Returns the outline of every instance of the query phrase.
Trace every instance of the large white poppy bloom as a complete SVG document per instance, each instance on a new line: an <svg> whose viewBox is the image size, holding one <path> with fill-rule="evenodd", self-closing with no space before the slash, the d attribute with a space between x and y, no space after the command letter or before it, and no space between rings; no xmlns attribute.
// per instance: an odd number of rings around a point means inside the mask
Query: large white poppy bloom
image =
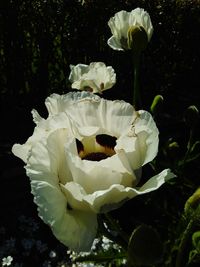
<svg viewBox="0 0 200 267"><path fill-rule="evenodd" d="M129 12L123 10L118 12L112 17L109 19L108 24L110 28L112 33L112 37L108 39L108 45L115 50L121 51L129 49L128 48L128 32L131 27L136 26L142 27L145 31L147 35L148 40L149 42L153 33L153 28L151 20L149 15L144 9L140 8L137 8Z"/></svg>
<svg viewBox="0 0 200 267"><path fill-rule="evenodd" d="M157 153L158 147L158 130L152 117L148 112L141 110L136 112L130 104L123 101L108 101L88 92L75 92L64 95L54 94L47 98L45 103L49 114L47 119L41 118L37 112L33 110L33 117L36 124L33 134L23 145L15 144L11 151L26 163L26 171L30 179L35 202L38 206L39 215L51 228L55 236L63 243L70 248L77 251L84 251L89 250L95 237L97 229L97 213L106 212L115 208L125 201L139 195L147 193L157 189L167 180L174 176L168 168L150 179L141 187L137 187L141 166L153 160Z"/></svg>
<svg viewBox="0 0 200 267"><path fill-rule="evenodd" d="M102 91L109 89L116 83L116 75L114 70L111 66L107 66L102 62L93 62L89 64L91 65L79 64L75 66L70 64L71 71L69 77L69 79L72 83L72 88L75 89L83 90L88 91L95 93L102 93Z"/></svg>

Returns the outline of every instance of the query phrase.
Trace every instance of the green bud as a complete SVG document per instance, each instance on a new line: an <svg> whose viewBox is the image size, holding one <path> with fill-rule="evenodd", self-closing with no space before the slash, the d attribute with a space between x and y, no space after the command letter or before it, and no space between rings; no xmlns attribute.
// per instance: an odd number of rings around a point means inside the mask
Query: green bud
<svg viewBox="0 0 200 267"><path fill-rule="evenodd" d="M191 210L195 210L198 206L200 203L200 188L198 188L194 193L193 195L189 197L185 204L184 211L187 213L191 211Z"/></svg>
<svg viewBox="0 0 200 267"><path fill-rule="evenodd" d="M163 102L164 99L162 95L156 95L154 98L150 108L150 110L152 114L156 114L160 107Z"/></svg>
<svg viewBox="0 0 200 267"><path fill-rule="evenodd" d="M199 120L199 111L195 105L192 105L188 107L185 113L185 121L188 126L192 128L196 126Z"/></svg>
<svg viewBox="0 0 200 267"><path fill-rule="evenodd" d="M168 142L167 151L168 157L169 155L172 159L176 159L180 152L180 148L178 143L175 141L173 141L169 143Z"/></svg>
<svg viewBox="0 0 200 267"><path fill-rule="evenodd" d="M192 243L193 245L200 254L200 231L195 232L192 236Z"/></svg>
<svg viewBox="0 0 200 267"><path fill-rule="evenodd" d="M140 52L144 50L147 46L148 42L148 38L147 34L145 30L142 26L131 26L128 30L128 41L127 39L128 49L134 50L132 51L136 52Z"/></svg>
<svg viewBox="0 0 200 267"><path fill-rule="evenodd" d="M156 263L159 262L162 256L163 252L163 247L158 233L155 229L150 226L146 225L139 225L133 232L130 238L128 246L128 261L133 264L132 265L136 266L151 265Z"/></svg>

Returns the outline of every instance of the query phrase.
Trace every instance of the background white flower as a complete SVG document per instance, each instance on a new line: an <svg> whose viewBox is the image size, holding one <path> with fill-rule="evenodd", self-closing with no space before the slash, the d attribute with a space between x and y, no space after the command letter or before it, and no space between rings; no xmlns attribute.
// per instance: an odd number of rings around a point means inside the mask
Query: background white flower
<svg viewBox="0 0 200 267"><path fill-rule="evenodd" d="M30 178L32 191L35 202L38 206L39 215L51 228L55 236L63 243L73 250L80 251L90 250L97 231L97 213L109 211L119 206L125 201L134 197L157 189L167 180L174 176L168 168L150 179L141 187L137 187L143 165L153 160L158 150L158 130L152 117L148 112L141 110L136 112L130 104L123 101L108 101L88 92L77 92L64 95L54 94L47 98L46 103L49 114L48 119L43 119L33 110L33 115L36 126L32 136L23 145L15 144L12 150L14 154L25 161L27 174Z"/></svg>
<svg viewBox="0 0 200 267"><path fill-rule="evenodd" d="M8 257L4 257L2 260L2 266L10 266L12 264L13 258L12 256L6 256Z"/></svg>
<svg viewBox="0 0 200 267"><path fill-rule="evenodd" d="M143 27L147 35L148 40L149 42L153 33L153 28L151 20L149 15L144 9L140 8L137 8L129 12L123 10L118 12L112 17L109 19L108 24L110 28L113 36L108 39L108 45L115 50L122 51L128 49L128 42L127 44L128 36L128 32L130 28L134 26L138 26Z"/></svg>
<svg viewBox="0 0 200 267"><path fill-rule="evenodd" d="M89 91L95 93L102 93L102 91L109 89L116 83L116 75L113 68L110 66L106 67L106 65L102 62L93 62L89 64L91 65L79 64L75 66L70 64L71 71L69 77L69 79L72 83L72 88L82 90Z"/></svg>

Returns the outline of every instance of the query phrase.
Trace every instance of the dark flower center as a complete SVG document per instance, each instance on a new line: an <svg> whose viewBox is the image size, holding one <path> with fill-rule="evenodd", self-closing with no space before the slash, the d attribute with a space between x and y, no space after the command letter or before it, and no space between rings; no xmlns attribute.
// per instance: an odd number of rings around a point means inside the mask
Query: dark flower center
<svg viewBox="0 0 200 267"><path fill-rule="evenodd" d="M115 148L117 138L116 137L105 134L101 134L96 136L96 140L98 144L103 146L106 147L114 149L114 146Z"/></svg>
<svg viewBox="0 0 200 267"><path fill-rule="evenodd" d="M108 158L106 157L110 157L106 154L101 152L95 152L87 154L85 157L81 158L83 159L93 161L98 161Z"/></svg>
<svg viewBox="0 0 200 267"><path fill-rule="evenodd" d="M81 159L85 160L96 161L100 161L109 157L115 154L114 147L115 147L117 138L116 137L105 134L100 134L93 137L87 137L87 140L83 138L83 140L81 141L77 139L76 140L77 151ZM93 144L92 146L88 145L88 143ZM94 148L89 148L92 147Z"/></svg>

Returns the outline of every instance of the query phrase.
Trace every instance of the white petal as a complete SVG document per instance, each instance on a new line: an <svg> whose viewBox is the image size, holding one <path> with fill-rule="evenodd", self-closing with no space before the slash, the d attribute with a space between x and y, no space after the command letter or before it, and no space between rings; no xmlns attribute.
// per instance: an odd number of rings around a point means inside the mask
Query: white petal
<svg viewBox="0 0 200 267"><path fill-rule="evenodd" d="M123 10L118 12L108 21L108 24L110 28L113 35L114 36L119 39L122 37L126 38L127 37L127 33L129 26L129 12Z"/></svg>
<svg viewBox="0 0 200 267"><path fill-rule="evenodd" d="M76 122L76 127L79 128L87 126L98 127L104 129L109 134L117 137L121 135L123 131L130 127L131 124L136 117L136 113L133 107L129 104L123 101L110 101L100 98L93 97L93 94L87 94L87 96L82 98L71 105L68 105L68 109L66 111L67 115L71 118L71 121Z"/></svg>
<svg viewBox="0 0 200 267"><path fill-rule="evenodd" d="M70 65L71 73L70 71L69 80L70 81L73 83L75 81L80 79L83 74L87 72L89 68L88 65L83 64L79 64L75 66L74 65Z"/></svg>
<svg viewBox="0 0 200 267"><path fill-rule="evenodd" d="M34 144L32 147L26 168L28 177L29 176L36 173L37 179L42 179L41 176L45 173L51 173L54 178L56 184L60 182L64 184L68 181L71 181L72 179L71 173L67 165L65 154L64 145L68 137L68 129L57 129L49 135L47 139L43 139Z"/></svg>
<svg viewBox="0 0 200 267"><path fill-rule="evenodd" d="M31 112L33 117L33 121L37 124L43 120L44 120L34 108Z"/></svg>
<svg viewBox="0 0 200 267"><path fill-rule="evenodd" d="M45 104L50 115L56 114L60 112L65 112L69 107L73 105L78 101L80 100L80 101L84 98L92 98L97 101L100 99L99 96L91 94L91 93L83 91L84 92L71 92L67 94L62 95L54 94L50 95L45 101Z"/></svg>
<svg viewBox="0 0 200 267"><path fill-rule="evenodd" d="M70 121L68 117L67 117L65 113L60 113L49 117L49 118L45 120L43 119L37 122L37 124L35 128L32 136L28 138L28 140L23 145L19 144L15 144L12 149L13 154L20 158L26 163L30 151L33 145L42 139L46 137L48 137L49 134L56 129L63 128L67 128L70 134L74 131Z"/></svg>
<svg viewBox="0 0 200 267"><path fill-rule="evenodd" d="M31 148L31 146L27 144L22 145L20 144L14 144L12 148L12 153L16 156L23 160L26 164L27 160L28 154Z"/></svg>
<svg viewBox="0 0 200 267"><path fill-rule="evenodd" d="M121 45L120 41L119 40L121 39L117 39L117 38L113 36L109 38L107 42L110 47L115 50L120 51L124 51L124 50Z"/></svg>
<svg viewBox="0 0 200 267"><path fill-rule="evenodd" d="M109 190L102 192L95 192L96 194L94 198L93 196L93 200L90 196L90 201L96 209L97 210L101 210L104 205L106 205L107 211L109 206L110 209L115 209L117 203L121 203L120 204L129 199L131 199L139 195L145 194L153 191L156 190L168 180L176 176L168 169L167 169L156 175L148 180L148 182L144 184L141 188L137 188L126 187L126 188L120 185L115 185L111 186Z"/></svg>
<svg viewBox="0 0 200 267"><path fill-rule="evenodd" d="M89 251L92 245L94 239L96 235L97 227L97 221L95 213L70 210L66 209L68 203L66 198L60 189L60 188L53 185L49 183L43 181L39 181L32 179L31 184L32 192L34 196L34 202L38 205L38 209L39 215L44 222L50 226L54 234L58 240L71 249L78 252L83 251Z"/></svg>
<svg viewBox="0 0 200 267"><path fill-rule="evenodd" d="M140 120L136 121L135 127L135 131L136 135L143 131L147 132L146 144L147 148L144 157L143 155L144 159L143 165L153 160L157 154L158 150L159 137L158 139L159 132L154 120L149 112L144 111L140 110L142 111L139 111L140 116ZM140 141L140 147L142 147L142 145L143 141Z"/></svg>
<svg viewBox="0 0 200 267"><path fill-rule="evenodd" d="M96 234L97 223L96 219L96 215L90 212L81 212L67 209L68 201L62 192L60 186L60 182L65 183L71 181L71 175L64 156L64 143L67 138L67 129L58 129L50 135L47 140L43 139L33 145L30 154L26 168L27 174L31 180L32 193L34 194L34 202L38 205L39 215L51 228L55 236L63 243L73 249L79 251L89 250Z"/></svg>
<svg viewBox="0 0 200 267"><path fill-rule="evenodd" d="M149 179L143 186L139 188L139 191L141 194L150 192L158 189L162 184L171 179L177 176L173 173L172 173L170 169L166 169L164 170L158 174Z"/></svg>
<svg viewBox="0 0 200 267"><path fill-rule="evenodd" d="M139 169L142 166L154 159L157 154L158 148L158 130L154 121L150 113L140 110L142 111L138 111L139 117L135 121L130 129L117 140L117 144L115 148L116 151L124 150L128 159L133 170Z"/></svg>
<svg viewBox="0 0 200 267"><path fill-rule="evenodd" d="M100 190L95 192L91 194L87 194L81 186L81 185L73 182L65 184L65 193L71 202L73 203L74 207L78 208L79 207L84 210L88 210L88 206L92 210L97 213L102 212L107 212L116 208L123 204L126 201L135 197L158 189L163 184L168 180L176 176L168 169L161 172L148 180L141 188L137 188L125 187L123 185L115 184L111 185L108 189L104 190Z"/></svg>

